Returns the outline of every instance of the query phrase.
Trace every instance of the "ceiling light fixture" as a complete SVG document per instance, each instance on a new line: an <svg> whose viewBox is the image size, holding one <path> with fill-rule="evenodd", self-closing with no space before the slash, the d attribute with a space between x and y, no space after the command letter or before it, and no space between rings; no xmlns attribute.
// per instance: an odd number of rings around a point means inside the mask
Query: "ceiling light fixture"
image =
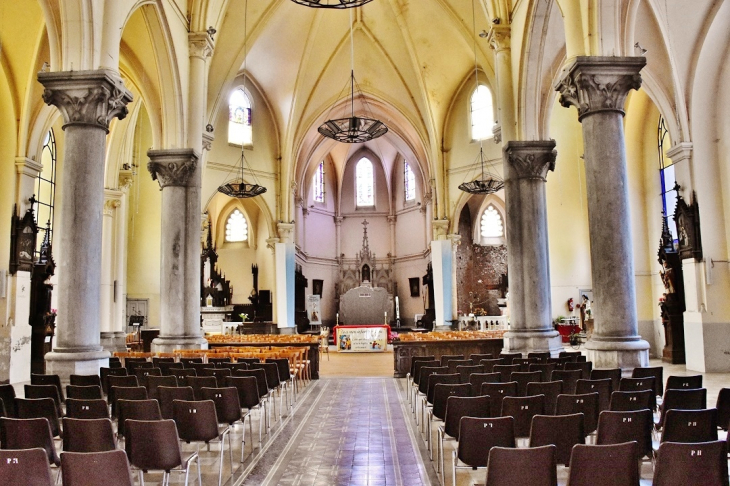
<svg viewBox="0 0 730 486"><path fill-rule="evenodd" d="M477 157L481 166L481 178L468 182L464 182L457 187L463 191L472 194L479 194L486 195L496 193L504 187L504 181L500 176L488 171L486 173L484 168L485 162L485 156L483 152L483 147L482 140L480 140L480 149ZM476 88L479 88L476 36L476 28L474 0L472 1L473 34L474 42L474 59ZM493 20L495 24L500 23Z"/></svg>
<svg viewBox="0 0 730 486"><path fill-rule="evenodd" d="M357 7L364 5L372 1L373 0L291 0L295 3L314 8L319 8L342 9Z"/></svg>
<svg viewBox="0 0 730 486"><path fill-rule="evenodd" d="M354 40L353 31L352 10L350 12L351 67L350 86L350 116L346 117L328 120L318 128L318 132L325 137L330 138L343 143L361 143L369 141L384 135L388 131L388 127L382 122L373 118L355 116L354 102L356 89L364 107L368 111L366 102L362 92L354 77Z"/></svg>
<svg viewBox="0 0 730 486"><path fill-rule="evenodd" d="M267 188L256 183L246 183L244 179L244 165L248 164L245 157L244 148L244 142L241 143L240 177L235 180L219 186L217 191L230 197L241 199L254 197L262 194L266 192ZM244 7L244 59L243 70L244 74L243 83L243 90L245 94L246 77L247 75L246 67L247 45L247 8L248 0L245 0ZM255 177L255 175L249 164L249 172Z"/></svg>

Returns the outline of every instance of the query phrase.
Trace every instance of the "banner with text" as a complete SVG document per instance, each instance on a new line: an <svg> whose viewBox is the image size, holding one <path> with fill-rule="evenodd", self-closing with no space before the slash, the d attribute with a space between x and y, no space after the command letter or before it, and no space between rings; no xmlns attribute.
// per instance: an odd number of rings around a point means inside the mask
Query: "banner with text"
<svg viewBox="0 0 730 486"><path fill-rule="evenodd" d="M383 352L387 350L388 329L386 326L378 327L365 327L348 326L337 328L335 337L338 351L343 352Z"/></svg>

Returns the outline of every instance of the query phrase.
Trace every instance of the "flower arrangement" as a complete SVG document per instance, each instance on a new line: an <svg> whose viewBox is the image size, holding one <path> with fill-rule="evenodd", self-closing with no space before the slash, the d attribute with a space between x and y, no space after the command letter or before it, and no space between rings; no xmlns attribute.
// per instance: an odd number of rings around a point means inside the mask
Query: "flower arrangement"
<svg viewBox="0 0 730 486"><path fill-rule="evenodd" d="M239 315L241 318L243 322L248 321L248 314L246 313L240 313Z"/></svg>
<svg viewBox="0 0 730 486"><path fill-rule="evenodd" d="M475 307L473 310L473 314L476 316L487 316L487 313L485 309L481 307Z"/></svg>

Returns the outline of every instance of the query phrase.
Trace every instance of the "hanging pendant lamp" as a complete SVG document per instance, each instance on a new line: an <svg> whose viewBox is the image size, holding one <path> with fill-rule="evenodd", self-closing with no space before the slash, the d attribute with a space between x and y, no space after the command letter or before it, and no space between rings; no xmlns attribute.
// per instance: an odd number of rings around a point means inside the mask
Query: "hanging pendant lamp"
<svg viewBox="0 0 730 486"><path fill-rule="evenodd" d="M291 0L297 4L314 8L344 9L362 6L372 1L373 0Z"/></svg>
<svg viewBox="0 0 730 486"><path fill-rule="evenodd" d="M485 172L484 166L485 164L485 157L483 151L482 140L480 140L480 149L477 159L479 160L481 168L481 178L468 182L464 182L457 187L463 191L472 194L479 194L486 195L496 193L504 187L504 180L499 176L489 171ZM476 28L474 0L472 0L473 33L474 43L474 67L476 86L479 87L476 39Z"/></svg>
<svg viewBox="0 0 730 486"><path fill-rule="evenodd" d="M356 89L364 105L366 103L363 95L354 77L354 46L352 12L350 12L351 67L350 86L350 116L336 119L330 119L325 122L318 128L318 132L325 137L333 139L339 142L348 143L363 143L377 138L387 133L388 127L382 122L376 119L356 116L354 107L355 93Z"/></svg>
<svg viewBox="0 0 730 486"><path fill-rule="evenodd" d="M230 197L241 199L254 197L262 194L266 192L267 188L256 183L246 183L244 179L244 165L247 164L244 151L244 143L242 142L241 147L240 176L235 180L219 186L217 191ZM247 8L248 0L245 0L244 7L244 62L243 69L244 73L243 86L243 90L245 94L246 72L247 36ZM249 170L253 175L253 171L249 165Z"/></svg>

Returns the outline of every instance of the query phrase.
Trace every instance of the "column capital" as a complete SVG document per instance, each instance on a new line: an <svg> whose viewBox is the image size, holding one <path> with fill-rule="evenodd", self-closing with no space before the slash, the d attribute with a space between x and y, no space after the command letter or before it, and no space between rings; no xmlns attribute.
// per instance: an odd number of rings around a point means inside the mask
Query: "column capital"
<svg viewBox="0 0 730 486"><path fill-rule="evenodd" d="M21 175L25 175L32 178L37 178L40 173L42 172L43 166L41 163L26 157L16 157L15 162L16 170L17 174Z"/></svg>
<svg viewBox="0 0 730 486"><path fill-rule="evenodd" d="M272 251L272 255L275 251L275 244L280 242L280 238L268 238L266 239L267 247Z"/></svg>
<svg viewBox="0 0 730 486"><path fill-rule="evenodd" d="M447 239L447 235L448 229L450 225L450 221L447 219L442 220L433 220L433 240L443 240Z"/></svg>
<svg viewBox="0 0 730 486"><path fill-rule="evenodd" d="M213 47L213 42L207 32L196 32L188 34L189 48L189 56L192 58L196 58L204 60L212 55Z"/></svg>
<svg viewBox="0 0 730 486"><path fill-rule="evenodd" d="M453 251L457 249L456 248L460 245L462 236L458 234L447 234L447 239L451 241Z"/></svg>
<svg viewBox="0 0 730 486"><path fill-rule="evenodd" d="M392 226L393 225L396 223L397 219L397 215L388 215L387 218L388 224L389 222Z"/></svg>
<svg viewBox="0 0 730 486"><path fill-rule="evenodd" d="M153 180L158 180L161 189L170 186L179 186L186 187L196 168L198 160L198 154L192 149L175 149L155 150L149 149L147 154L150 159L147 165L148 169L152 176Z"/></svg>
<svg viewBox="0 0 730 486"><path fill-rule="evenodd" d="M279 242L284 243L293 243L293 237L295 226L293 223L286 223L280 222L276 224L279 237Z"/></svg>
<svg viewBox="0 0 730 486"><path fill-rule="evenodd" d="M210 151L212 147L212 142L213 142L215 138L213 134L213 133L205 131L202 135L202 146L203 150Z"/></svg>
<svg viewBox="0 0 730 486"><path fill-rule="evenodd" d="M618 57L578 56L571 66L566 68L567 73L555 86L556 91L560 91L560 102L563 107L575 106L579 111L579 121L588 115L600 112L617 112L624 116L623 108L626 97L631 89L639 90L642 80L639 73L646 64L646 57Z"/></svg>
<svg viewBox="0 0 730 486"><path fill-rule="evenodd" d="M132 186L134 179L134 174L132 170L123 170L123 169L119 171L118 181L119 179L119 189L122 191L126 191Z"/></svg>
<svg viewBox="0 0 730 486"><path fill-rule="evenodd" d="M345 218L341 216L335 216L334 219L335 225L340 226L342 226L341 225Z"/></svg>
<svg viewBox="0 0 730 486"><path fill-rule="evenodd" d="M493 24L488 34L487 39L491 48L498 52L511 49L511 25Z"/></svg>
<svg viewBox="0 0 730 486"><path fill-rule="evenodd" d="M691 160L693 149L693 142L680 142L672 147L666 152L666 156L672 160L674 164L678 163L685 160Z"/></svg>
<svg viewBox="0 0 730 486"><path fill-rule="evenodd" d="M104 201L103 212L104 216L112 216L115 210L121 206L121 198L123 194L121 191L117 191L108 189L105 189L104 194Z"/></svg>
<svg viewBox="0 0 730 486"><path fill-rule="evenodd" d="M505 180L532 179L539 179L545 182L548 171L554 171L557 152L555 149L556 143L553 139L546 141L510 141L504 146L503 150L505 165Z"/></svg>
<svg viewBox="0 0 730 486"><path fill-rule="evenodd" d="M128 112L126 105L132 101L132 95L125 87L118 73L105 69L90 71L50 72L38 72L38 81L44 86L43 99L46 104L56 106L63 116L64 123L63 128L72 125L82 125L93 126L104 129L108 133L109 124L113 118L124 119Z"/></svg>

